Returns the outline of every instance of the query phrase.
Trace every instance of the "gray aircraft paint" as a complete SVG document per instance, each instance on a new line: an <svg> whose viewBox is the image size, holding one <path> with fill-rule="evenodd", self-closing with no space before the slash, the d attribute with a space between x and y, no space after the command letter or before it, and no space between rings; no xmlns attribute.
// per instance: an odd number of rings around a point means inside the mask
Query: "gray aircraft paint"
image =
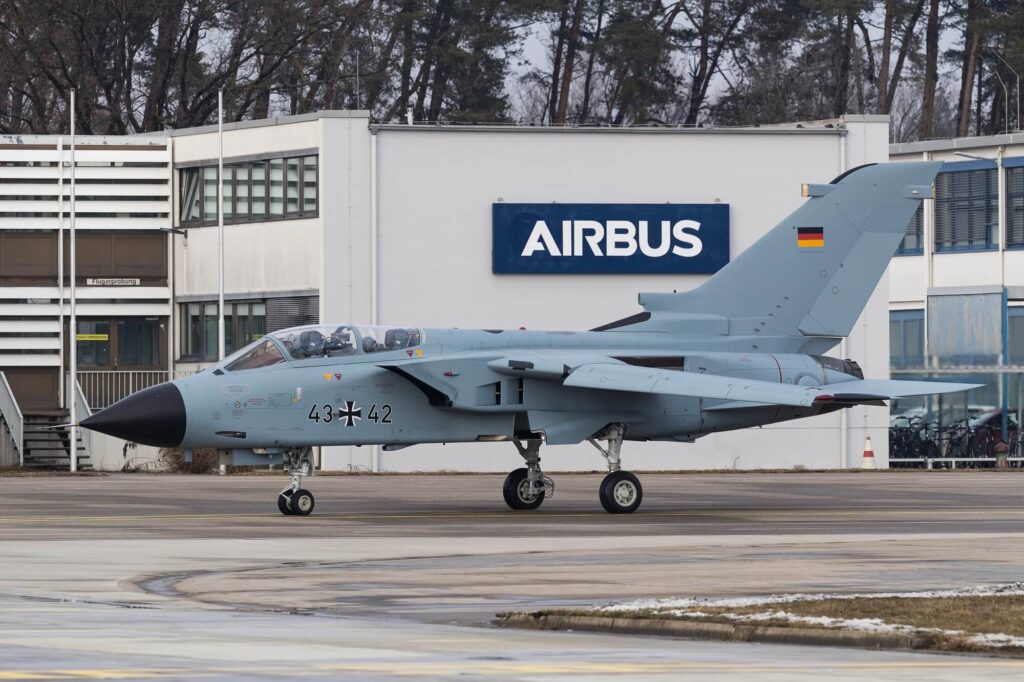
<svg viewBox="0 0 1024 682"><path fill-rule="evenodd" d="M688 441L709 433L799 418L894 397L966 390L973 384L860 380L851 365L819 357L848 334L896 249L921 198L928 196L940 163L878 164L854 170L829 185L811 185L809 200L701 286L687 293L641 293L642 314L600 330L581 332L424 329L418 346L338 357L293 358L277 337L267 336L287 359L271 366L230 372L231 358L191 377L173 381L184 404L182 447L230 449L237 454L306 446L378 444L396 448L412 444L543 438L547 444L570 444L591 438L611 424L624 424L626 439ZM82 425L118 435L118 415L146 398L138 393L85 421ZM799 227L821 227L825 244L820 248L798 246ZM158 429L160 415L153 413L153 429Z"/></svg>

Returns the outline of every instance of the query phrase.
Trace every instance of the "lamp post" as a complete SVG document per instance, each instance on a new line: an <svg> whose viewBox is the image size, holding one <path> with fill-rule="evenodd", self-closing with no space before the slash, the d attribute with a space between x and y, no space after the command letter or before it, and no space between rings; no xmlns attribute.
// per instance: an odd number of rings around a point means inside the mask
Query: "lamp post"
<svg viewBox="0 0 1024 682"><path fill-rule="evenodd" d="M1017 106L1015 130L1019 130L1021 125L1020 108L1021 93L1020 90L1020 75L1003 57L998 54L994 55L1016 76L1016 92Z"/></svg>
<svg viewBox="0 0 1024 682"><path fill-rule="evenodd" d="M218 92L218 140L219 146L217 179L218 183L218 213L219 273L218 306L218 359L223 360L225 356L225 343L224 256L223 183L223 87Z"/></svg>
<svg viewBox="0 0 1024 682"><path fill-rule="evenodd" d="M78 464L77 450L78 418L76 407L77 389L77 328L76 305L76 234L75 149L76 145L75 130L75 91L72 87L70 94L70 225L69 251L70 277L69 362L70 375L68 403L70 407L69 445L70 463L70 472L77 472Z"/></svg>

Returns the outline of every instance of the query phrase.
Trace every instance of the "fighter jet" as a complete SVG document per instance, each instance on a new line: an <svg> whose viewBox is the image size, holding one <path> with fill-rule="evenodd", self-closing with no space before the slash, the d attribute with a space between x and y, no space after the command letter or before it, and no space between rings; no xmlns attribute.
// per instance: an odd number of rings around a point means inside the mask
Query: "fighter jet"
<svg viewBox="0 0 1024 682"><path fill-rule="evenodd" d="M83 420L82 426L130 441L166 448L213 448L231 455L235 464L284 464L291 479L276 501L284 515L307 515L314 510L314 495L302 487L302 477L314 474L313 447L331 445L379 445L391 451L421 443L512 442L526 465L509 473L503 484L503 499L512 510L535 510L554 492L554 482L541 471L541 446L590 442L606 460L609 472L599 486L599 502L609 513L632 513L641 505L643 490L638 477L621 468L624 441L691 442L708 434L809 417L860 405L883 405L886 399L969 390L976 384L865 379L857 362L825 355L849 333L905 233L907 225L923 198L930 198L939 162L871 164L848 171L828 184L802 186L805 203L695 290L676 293L640 293L642 311L584 332L370 326L344 323L300 327L273 332L200 373L140 391Z"/></svg>

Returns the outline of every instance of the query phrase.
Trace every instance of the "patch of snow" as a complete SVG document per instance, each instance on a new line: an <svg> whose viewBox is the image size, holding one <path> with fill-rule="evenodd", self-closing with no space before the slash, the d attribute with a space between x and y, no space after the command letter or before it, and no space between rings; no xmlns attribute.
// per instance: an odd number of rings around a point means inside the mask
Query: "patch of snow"
<svg viewBox="0 0 1024 682"><path fill-rule="evenodd" d="M794 602L890 598L915 599L978 596L1024 596L1024 581L999 585L982 585L952 590L929 590L925 591L842 594L820 594L800 593L745 597L721 598L676 598L642 599L619 603L615 602L592 608L597 612L623 614L645 611L656 611L670 617L695 619L720 618L740 623L783 622L820 627L881 633L904 634L938 634L946 636L966 636L965 631L934 628L923 628L886 622L876 618L851 619L798 615L779 608L766 608L764 612L748 614L728 613L710 613L700 609L708 607L721 608L776 607ZM1024 648L1024 638L1000 633L970 635L968 641L979 646L1005 648Z"/></svg>

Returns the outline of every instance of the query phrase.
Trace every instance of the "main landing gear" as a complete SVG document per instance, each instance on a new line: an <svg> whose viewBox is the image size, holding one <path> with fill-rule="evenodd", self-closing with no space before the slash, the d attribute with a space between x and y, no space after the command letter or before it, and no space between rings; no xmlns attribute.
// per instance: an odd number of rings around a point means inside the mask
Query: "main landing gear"
<svg viewBox="0 0 1024 682"><path fill-rule="evenodd" d="M291 482L280 493L278 497L278 510L285 515L291 515L306 516L312 513L315 505L315 500L312 493L300 487L302 476L312 476L314 472L312 453L312 448L303 448L291 448L285 451L283 456L287 474L291 476Z"/></svg>
<svg viewBox="0 0 1024 682"><path fill-rule="evenodd" d="M642 487L637 477L631 473L620 469L620 460L621 448L625 433L625 424L612 424L593 438L587 440L601 452L608 462L609 473L603 479L599 487L599 498L602 506L607 512L615 514L632 513L639 508L643 495ZM598 440L607 440L607 447L602 447Z"/></svg>
<svg viewBox="0 0 1024 682"><path fill-rule="evenodd" d="M632 513L638 509L642 501L643 491L640 481L631 473L620 469L621 448L625 433L625 424L613 424L587 441L598 449L607 460L609 472L599 485L599 498L602 506L607 512L615 514ZM506 504L514 510L530 510L539 508L545 499L554 494L554 481L541 473L539 452L542 441L538 439L527 439L524 444L520 441L512 441L528 466L511 471L506 478L503 487L503 494ZM601 439L608 442L605 448L600 443Z"/></svg>

